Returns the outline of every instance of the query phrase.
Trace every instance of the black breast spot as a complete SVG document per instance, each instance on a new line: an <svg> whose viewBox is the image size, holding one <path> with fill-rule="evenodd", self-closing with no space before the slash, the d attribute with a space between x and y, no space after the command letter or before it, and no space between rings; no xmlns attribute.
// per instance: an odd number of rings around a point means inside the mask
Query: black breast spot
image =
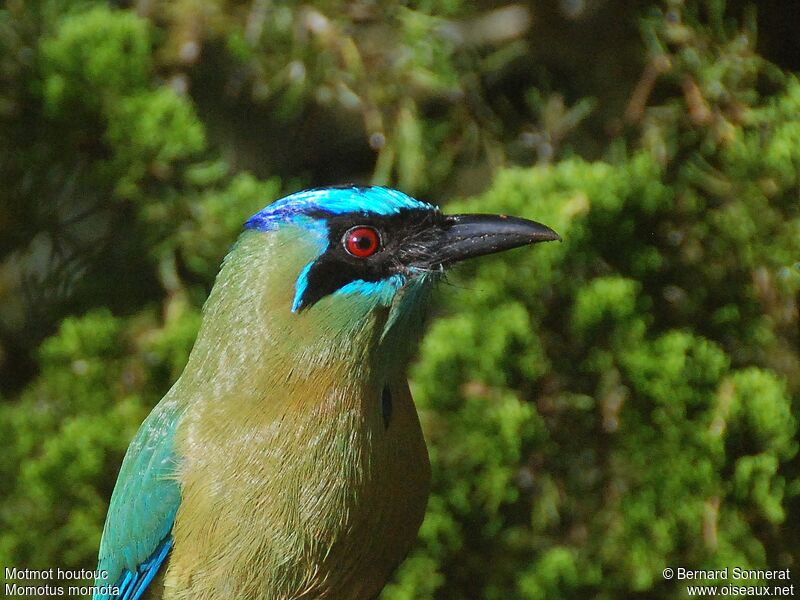
<svg viewBox="0 0 800 600"><path fill-rule="evenodd" d="M388 384L384 386L381 396L381 411L385 429L388 429L391 420L393 407L392 404L392 395L388 385Z"/></svg>

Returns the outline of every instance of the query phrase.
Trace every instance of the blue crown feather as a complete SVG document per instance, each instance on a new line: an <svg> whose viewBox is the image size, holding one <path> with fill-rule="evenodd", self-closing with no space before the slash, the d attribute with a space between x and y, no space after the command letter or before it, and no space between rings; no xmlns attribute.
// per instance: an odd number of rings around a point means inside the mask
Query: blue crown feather
<svg viewBox="0 0 800 600"><path fill-rule="evenodd" d="M435 206L415 199L396 190L377 186L362 186L351 185L338 187L321 188L302 191L277 200L254 215L244 225L248 229L271 230L283 223L290 222L299 217L321 212L336 215L350 213L358 213L388 216L398 213L403 210L436 210Z"/></svg>

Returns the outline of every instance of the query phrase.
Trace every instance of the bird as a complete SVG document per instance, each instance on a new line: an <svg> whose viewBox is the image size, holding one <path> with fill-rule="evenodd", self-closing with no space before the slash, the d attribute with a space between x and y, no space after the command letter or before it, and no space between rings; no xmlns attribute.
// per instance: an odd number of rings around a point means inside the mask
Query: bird
<svg viewBox="0 0 800 600"><path fill-rule="evenodd" d="M406 368L422 333L425 306L433 286L451 265L465 259L559 238L553 230L538 222L502 215L444 213L436 206L387 187L347 185L301 191L275 201L249 218L224 261L204 306L201 326L183 373L142 424L125 455L109 505L100 545L94 600L183 599L374 599L414 544L425 511L431 478L427 449L406 379Z"/></svg>

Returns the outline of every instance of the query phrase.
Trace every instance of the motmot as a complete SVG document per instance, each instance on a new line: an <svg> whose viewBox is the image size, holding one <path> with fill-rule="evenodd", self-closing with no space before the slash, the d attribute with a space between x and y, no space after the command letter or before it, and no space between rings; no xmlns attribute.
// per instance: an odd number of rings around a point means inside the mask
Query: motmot
<svg viewBox="0 0 800 600"><path fill-rule="evenodd" d="M247 220L241 235L225 259L203 309L202 323L184 371L142 424L125 455L111 499L101 541L95 599L315 599L358 600L375 598L413 545L425 511L430 482L429 456L406 379L406 366L421 334L424 308L433 285L456 261L559 238L551 228L533 221L501 215L445 214L436 206L388 188L350 185L302 191L277 200Z"/></svg>

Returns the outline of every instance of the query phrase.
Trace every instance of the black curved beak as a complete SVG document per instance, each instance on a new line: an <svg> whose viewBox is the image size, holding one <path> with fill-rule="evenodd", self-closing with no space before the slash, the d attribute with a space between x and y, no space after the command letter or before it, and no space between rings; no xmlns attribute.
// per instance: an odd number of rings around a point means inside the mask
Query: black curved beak
<svg viewBox="0 0 800 600"><path fill-rule="evenodd" d="M494 253L540 242L561 240L560 236L550 228L540 223L525 219L503 215L479 214L464 214L460 215L445 215L443 226L435 237L429 238L424 245L429 263L445 266L470 258Z"/></svg>

